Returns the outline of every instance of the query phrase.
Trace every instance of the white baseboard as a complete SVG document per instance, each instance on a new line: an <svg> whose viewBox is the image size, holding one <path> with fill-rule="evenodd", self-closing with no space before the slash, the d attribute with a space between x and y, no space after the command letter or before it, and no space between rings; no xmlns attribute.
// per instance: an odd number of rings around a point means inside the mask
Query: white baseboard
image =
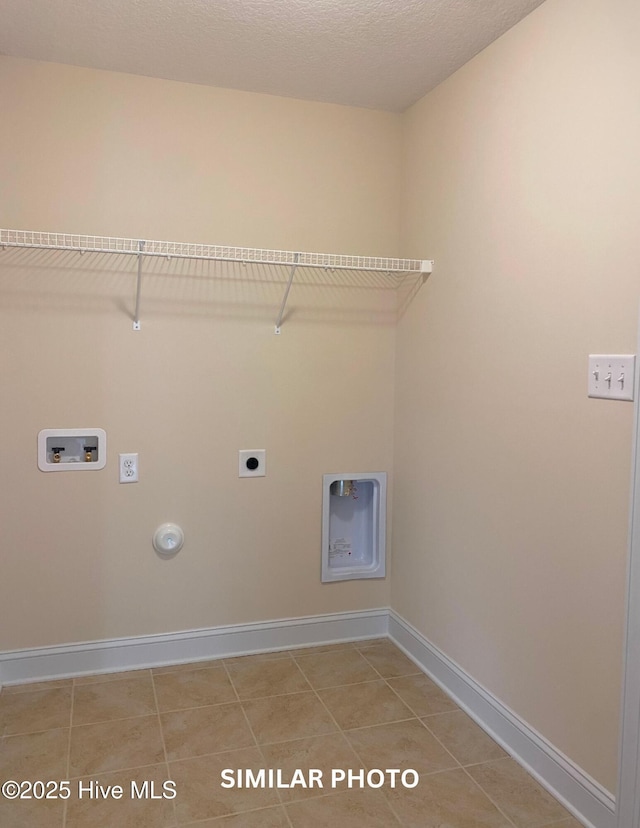
<svg viewBox="0 0 640 828"><path fill-rule="evenodd" d="M185 631L174 633L124 638L14 651L0 653L0 686L105 672L113 672L315 645L388 636L520 764L589 828L615 828L615 798L443 653L392 609L375 609Z"/></svg>
<svg viewBox="0 0 640 828"><path fill-rule="evenodd" d="M466 673L461 667L451 660L398 614L389 610L389 637L415 662L522 766L588 828L615 828L615 797L559 751L553 745Z"/></svg>
<svg viewBox="0 0 640 828"><path fill-rule="evenodd" d="M339 613L184 631L173 633L124 638L4 652L0 652L0 686L106 672L115 672L262 652L387 636L388 632L388 608Z"/></svg>

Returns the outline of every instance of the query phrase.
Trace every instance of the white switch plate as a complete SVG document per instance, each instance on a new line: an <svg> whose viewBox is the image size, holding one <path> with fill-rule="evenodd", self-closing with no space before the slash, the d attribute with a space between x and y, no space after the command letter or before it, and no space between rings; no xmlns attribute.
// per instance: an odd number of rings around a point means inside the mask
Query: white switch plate
<svg viewBox="0 0 640 828"><path fill-rule="evenodd" d="M631 401L634 397L635 363L635 355L589 355L588 397Z"/></svg>
<svg viewBox="0 0 640 828"><path fill-rule="evenodd" d="M239 450L239 477L259 477L266 476L266 450L262 449L258 450Z"/></svg>
<svg viewBox="0 0 640 828"><path fill-rule="evenodd" d="M119 483L135 483L139 481L138 470L138 453L128 453L126 454L119 454Z"/></svg>

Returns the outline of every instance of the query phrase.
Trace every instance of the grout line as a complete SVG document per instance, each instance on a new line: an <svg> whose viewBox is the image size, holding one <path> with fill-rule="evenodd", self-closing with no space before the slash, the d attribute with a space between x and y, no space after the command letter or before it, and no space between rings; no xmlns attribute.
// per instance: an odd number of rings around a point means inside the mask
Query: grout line
<svg viewBox="0 0 640 828"><path fill-rule="evenodd" d="M394 643L389 636L384 636L370 639L358 640L352 642L353 646L358 650L367 649L380 646L389 643Z"/></svg>
<svg viewBox="0 0 640 828"><path fill-rule="evenodd" d="M285 803L282 796L280 789L276 786L275 792L277 797L279 807L284 811L287 822L291 827L291 823L288 815L285 809ZM261 745L257 745L257 749L262 759L263 767L267 768L267 760L264 752Z"/></svg>
<svg viewBox="0 0 640 828"><path fill-rule="evenodd" d="M222 707L226 705L237 703L238 699L232 699L227 701L204 704L197 704L187 707L171 708L160 710L158 711L162 714L175 713L180 713L192 710L202 709L212 707ZM153 713L148 714L141 714L137 716L127 717L128 718L138 718L142 715L153 715ZM108 720L111 721L121 721L122 719L117 720ZM104 723L102 722L95 722L95 724L100 723Z"/></svg>
<svg viewBox="0 0 640 828"><path fill-rule="evenodd" d="M263 766L266 767L267 761L261 744L259 744L244 707L243 701L240 697L234 682L233 677L226 663L223 664L226 671L250 732L254 741L256 747L262 759ZM279 806L284 814L288 825L293 828L291 821L281 794L279 788L276 788L276 794ZM298 665L289 652L289 657L297 667ZM284 659L266 659L267 663L273 660L278 661ZM298 668L299 672L303 675L299 667ZM265 663L261 661L255 663Z"/></svg>
<svg viewBox="0 0 640 828"><path fill-rule="evenodd" d="M238 811L216 817L207 817L180 824L179 828L192 828L192 826L208 825L211 823L218 823L222 826L229 820L238 816L243 817L248 814L253 814L272 809L282 807L277 804L273 804L241 811ZM289 827L293 827L287 817Z"/></svg>
<svg viewBox="0 0 640 828"><path fill-rule="evenodd" d="M510 825L514 826L514 828L518 828L518 826L512 821L495 800L468 772L466 768L462 767L461 769L472 782L494 806L503 817L507 820Z"/></svg>
<svg viewBox="0 0 640 828"><path fill-rule="evenodd" d="M322 656L330 656L339 653L345 653L350 654L356 649L354 645L343 642L336 645L321 645L308 647L294 648L288 651L293 659L306 658Z"/></svg>
<svg viewBox="0 0 640 828"><path fill-rule="evenodd" d="M240 710L242 710L242 714L249 730L255 746L260 750L260 746L252 727L241 699L239 695L228 667L224 664L224 668L236 698L236 703L240 705ZM262 750L260 754L264 760L262 754Z"/></svg>
<svg viewBox="0 0 640 828"><path fill-rule="evenodd" d="M370 729L376 727L383 727L389 725L402 723L417 720L417 717L412 715L404 718L388 720L389 721L378 722L371 724L361 725L354 727L341 728L345 734Z"/></svg>
<svg viewBox="0 0 640 828"><path fill-rule="evenodd" d="M153 676L158 677L168 675L178 675L186 673L197 672L205 670L216 669L222 667L224 659L220 658L203 662L186 662L173 665L168 665L164 667L158 667L148 668Z"/></svg>
<svg viewBox="0 0 640 828"><path fill-rule="evenodd" d="M449 713L463 710L457 705L454 710L446 711L442 711L441 713L431 714L419 714L411 704L401 696L399 692L394 688L388 679L385 680L390 688L403 703L417 718L421 719L427 716L440 715L443 713ZM389 678L393 680L399 678L409 678L412 676L395 676ZM429 677L422 673L419 674L427 678Z"/></svg>
<svg viewBox="0 0 640 828"><path fill-rule="evenodd" d="M288 810L285 804L283 803L281 807L286 819L289 828L294 828L293 824L290 817Z"/></svg>
<svg viewBox="0 0 640 828"><path fill-rule="evenodd" d="M266 758L259 744L248 717L241 699L240 698L232 676L227 664L223 661L223 666L232 687L234 693L243 715L252 738L253 738L255 747L262 758L263 763L266 767ZM288 815L285 810L280 792L277 788L276 793L279 805L282 810L289 825L292 828Z"/></svg>
<svg viewBox="0 0 640 828"><path fill-rule="evenodd" d="M75 697L74 684L72 681L71 686L71 697L69 717L69 733L67 745L67 750L66 773L65 779L70 781L70 760L71 742L73 723L73 717ZM62 817L62 828L66 828L69 801L68 799L64 801Z"/></svg>
<svg viewBox="0 0 640 828"><path fill-rule="evenodd" d="M466 769L447 748L443 743L428 727L426 723L415 711L408 702L404 700L391 684L387 681L388 685L392 690L416 716L423 726L441 745L457 764L457 766L447 770L462 770L465 774L482 792L489 800L503 817L515 828L514 824L498 805L476 781L471 776ZM462 709L456 704L456 709L451 711L444 711L440 714L427 714L427 717L433 715L441 715L444 713L456 712ZM403 676L393 676L392 678L403 678ZM419 675L426 675L421 670ZM480 765L486 763L476 763Z"/></svg>
<svg viewBox="0 0 640 828"><path fill-rule="evenodd" d="M302 671L301 672L308 684L308 689L297 690L285 693L274 693L263 696L247 697L239 699L242 701L251 701L268 698L280 697L286 695L293 695L313 691L313 692L339 688L342 687L350 687L379 681L381 680L377 678L359 682L354 682L342 684L326 686L315 688L308 680Z"/></svg>
<svg viewBox="0 0 640 828"><path fill-rule="evenodd" d="M62 677L64 678L44 679L35 679L37 680L10 683L0 686L0 694L5 701L8 696L22 695L24 693L51 693L70 689L73 682L73 677Z"/></svg>
<svg viewBox="0 0 640 828"><path fill-rule="evenodd" d="M292 660L298 671L306 683L309 688L313 690L314 689L310 681L298 663L297 658L292 656Z"/></svg>
<svg viewBox="0 0 640 828"><path fill-rule="evenodd" d="M56 730L62 730L67 729L68 725L58 725L60 726L47 728L42 730L32 731L26 731L15 733L6 733L0 734L0 739L4 740L8 739L12 739L16 737L20 737L27 736L36 735Z"/></svg>
<svg viewBox="0 0 640 828"><path fill-rule="evenodd" d="M468 716L464 710L456 705L455 709L450 710L424 714L419 714L419 718L424 719L431 718L453 714L456 714L461 712ZM404 703L407 704L407 702Z"/></svg>
<svg viewBox="0 0 640 828"><path fill-rule="evenodd" d="M233 655L227 655L220 657L226 661L238 661L247 659L257 658L263 661L272 661L283 659L291 658L291 648L286 647L284 648L269 650L261 650L256 652Z"/></svg>
<svg viewBox="0 0 640 828"><path fill-rule="evenodd" d="M329 791L307 799L305 798L293 800L287 805L295 805L310 801L315 803L324 799L329 799L333 797L339 797L351 793L368 789L352 788L346 788ZM381 790L381 796L383 796L385 802L391 810L392 814L396 820L396 824L395 828L401 828L404 824L396 813L388 799ZM293 828L287 810L285 805L285 812L289 821L289 825Z"/></svg>
<svg viewBox="0 0 640 828"><path fill-rule="evenodd" d="M151 674L151 668L142 668L138 670L123 671L108 673L102 673L77 676L71 680L74 688L87 687L92 687L97 685L112 684L116 684L123 681L134 681L146 678L145 673Z"/></svg>
<svg viewBox="0 0 640 828"><path fill-rule="evenodd" d="M452 758L456 764L456 768L460 768L464 766L457 758L449 749L445 743L434 733L428 727L425 722L418 718L418 720L425 729L443 748Z"/></svg>
<svg viewBox="0 0 640 828"><path fill-rule="evenodd" d="M403 825L403 822L393 806L391 799L385 792L384 786L381 791L385 801L396 819L399 825ZM349 745L349 746L361 763L364 768L367 764L361 753L359 752L355 746L351 744L345 732L343 730L343 735L346 739ZM353 730L362 730L367 728L354 728ZM408 719L407 721L413 721L413 719Z"/></svg>
<svg viewBox="0 0 640 828"><path fill-rule="evenodd" d="M316 697L319 701L328 714L331 720L337 728L337 731L344 734L343 728L341 727L329 708L316 690L314 690Z"/></svg>
<svg viewBox="0 0 640 828"><path fill-rule="evenodd" d="M323 690L336 689L343 687L354 687L364 684L368 684L381 681L378 679L374 679L366 682L361 682L330 687L314 688L310 683L308 689L297 690L285 693L275 693L263 696L247 697L239 697L239 701L243 703L246 702L261 701L272 698L282 698L287 696L307 694L311 692L316 693Z"/></svg>
<svg viewBox="0 0 640 828"><path fill-rule="evenodd" d="M73 726L76 728L80 728L99 725L104 725L119 722L152 717L159 711L157 709L152 711L145 713L117 718L112 718L101 720L77 723Z"/></svg>
<svg viewBox="0 0 640 828"><path fill-rule="evenodd" d="M487 790L468 772L468 768L492 764L503 763L508 761L520 768L516 760L509 756L490 760L485 762L467 766L462 766L465 773L506 818L509 819L507 815ZM528 778L535 786L542 789L544 793L549 795L553 801L566 811L567 815L552 821L540 823L538 828L552 828L558 825L562 826L563 822L569 821L572 816L557 798L550 794L526 771L525 772ZM511 820L513 825L517 824Z"/></svg>
<svg viewBox="0 0 640 828"><path fill-rule="evenodd" d="M255 746L259 748L259 745L256 737L243 705L236 688L231 675L226 664L223 664L226 674L236 698L236 703L239 704L249 730L254 741Z"/></svg>
<svg viewBox="0 0 640 828"><path fill-rule="evenodd" d="M157 768L162 764L162 760L158 762L149 763L142 765L127 766L114 769L102 770L95 773L87 773L76 776L72 776L70 780L92 779L101 776L124 773L127 772L127 773L140 770L145 770L149 768Z"/></svg>
<svg viewBox="0 0 640 828"><path fill-rule="evenodd" d="M167 773L167 779L171 780L171 770L168 758L164 734L158 701L153 673L151 673L151 681L158 724ZM171 802L172 810L175 824L177 827L178 823L176 797Z"/></svg>

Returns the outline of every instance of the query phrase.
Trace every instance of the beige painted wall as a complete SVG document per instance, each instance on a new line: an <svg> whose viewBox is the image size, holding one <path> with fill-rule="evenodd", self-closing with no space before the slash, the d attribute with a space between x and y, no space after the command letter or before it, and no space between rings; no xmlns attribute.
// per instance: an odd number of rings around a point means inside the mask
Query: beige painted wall
<svg viewBox="0 0 640 828"><path fill-rule="evenodd" d="M135 262L102 256L7 250L0 252L0 355L2 383L2 577L0 581L0 650L382 606L389 604L389 580L320 585L321 474L346 470L391 471L395 296L383 283L368 289L330 274L299 275L281 337L273 332L287 274L266 269L219 267L181 261L145 263L141 332L132 332ZM394 115L0 57L0 227L373 255L398 255L400 119ZM102 472L46 474L36 469L36 435L44 427L102 426L108 433L108 466ZM168 519L183 525L186 548L173 561L158 560L150 545L154 528ZM237 450L267 448L267 478L238 480ZM117 453L133 451L139 452L141 483L124 487L117 483Z"/></svg>
<svg viewBox="0 0 640 828"><path fill-rule="evenodd" d="M606 787L615 792L629 485L632 405L586 398L588 353L635 353L639 294L640 114L638 99L640 9L633 0L550 0L404 115L403 255L427 254L436 260L436 271L404 316L398 329L392 606L469 673Z"/></svg>

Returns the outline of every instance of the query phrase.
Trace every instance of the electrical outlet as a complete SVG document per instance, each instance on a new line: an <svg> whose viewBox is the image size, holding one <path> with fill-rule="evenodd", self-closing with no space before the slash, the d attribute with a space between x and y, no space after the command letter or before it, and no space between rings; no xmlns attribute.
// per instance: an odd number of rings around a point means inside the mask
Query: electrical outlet
<svg viewBox="0 0 640 828"><path fill-rule="evenodd" d="M119 454L119 483L133 483L138 482L138 453L129 453L127 454Z"/></svg>
<svg viewBox="0 0 640 828"><path fill-rule="evenodd" d="M259 477L266 476L266 450L262 449L258 450L239 450L239 477Z"/></svg>
<svg viewBox="0 0 640 828"><path fill-rule="evenodd" d="M634 397L635 355L589 355L589 371L588 396L597 398L632 401Z"/></svg>

